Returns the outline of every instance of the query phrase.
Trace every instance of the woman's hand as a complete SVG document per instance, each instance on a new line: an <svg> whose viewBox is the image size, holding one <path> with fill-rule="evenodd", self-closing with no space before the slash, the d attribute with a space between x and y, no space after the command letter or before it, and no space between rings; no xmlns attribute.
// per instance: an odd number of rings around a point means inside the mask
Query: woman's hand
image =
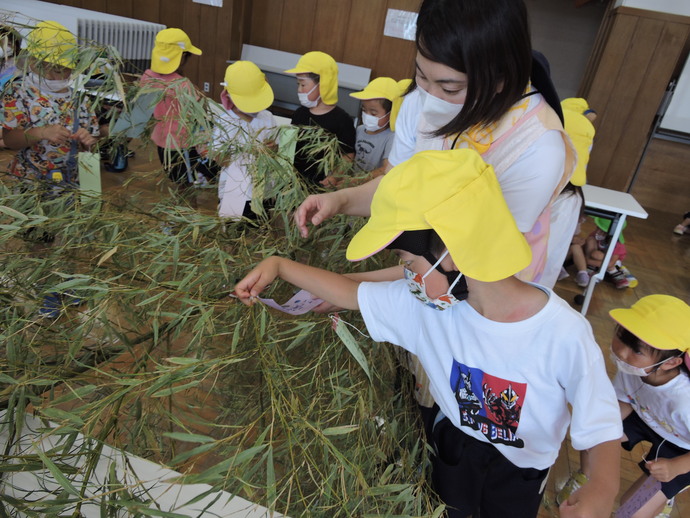
<svg viewBox="0 0 690 518"><path fill-rule="evenodd" d="M298 208L294 215L294 219L302 237L304 238L308 237L308 231L307 224L310 223L315 226L341 212L341 203L338 191L334 192L318 194L308 196Z"/></svg>

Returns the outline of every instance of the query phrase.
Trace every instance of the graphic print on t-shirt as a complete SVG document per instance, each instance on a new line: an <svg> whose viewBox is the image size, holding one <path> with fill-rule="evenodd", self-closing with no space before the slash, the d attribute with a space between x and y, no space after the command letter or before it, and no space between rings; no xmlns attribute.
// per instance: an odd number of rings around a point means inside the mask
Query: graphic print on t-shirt
<svg viewBox="0 0 690 518"><path fill-rule="evenodd" d="M450 378L450 384L459 407L461 424L481 432L491 443L500 443L519 448L524 447L524 441L516 436L519 423L521 410L524 403L527 387L525 383L514 382L493 376L475 368L471 368L454 360Z"/></svg>
<svg viewBox="0 0 690 518"><path fill-rule="evenodd" d="M366 166L367 161L366 156L371 153L375 146L371 141L361 139L357 141L355 146L356 148L356 160L358 165L363 168Z"/></svg>

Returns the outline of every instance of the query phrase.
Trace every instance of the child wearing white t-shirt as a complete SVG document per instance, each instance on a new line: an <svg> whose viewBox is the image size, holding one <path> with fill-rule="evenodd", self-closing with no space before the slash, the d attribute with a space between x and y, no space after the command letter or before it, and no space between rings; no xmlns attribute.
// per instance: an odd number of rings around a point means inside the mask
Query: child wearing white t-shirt
<svg viewBox="0 0 690 518"><path fill-rule="evenodd" d="M665 295L651 295L642 298L628 309L614 309L609 314L618 323L612 343L612 356L619 368L613 383L620 404L624 434L622 446L629 451L640 441L650 442L651 446L640 465L644 473L621 498L621 504L616 517L653 518L667 505L673 506L671 499L690 484L690 377L689 373L690 361L690 306L678 298ZM643 485L655 489L639 491ZM636 498L637 491L645 497Z"/></svg>
<svg viewBox="0 0 690 518"><path fill-rule="evenodd" d="M215 160L220 160L223 166L220 174L218 186L219 206L219 216L231 218L245 217L251 219L255 217L250 207L253 189L252 180L249 170L255 159L246 149L254 142L267 141L271 136L271 132L276 126L275 118L267 109L273 103L274 94L263 73L255 64L249 61L237 61L227 67L221 101L225 111L214 121L215 125L212 137L211 154Z"/></svg>
<svg viewBox="0 0 690 518"><path fill-rule="evenodd" d="M349 260L362 260L386 248L393 249L403 263L390 282L359 282L347 277L277 257L267 258L238 283L234 292L247 305L277 276L341 308L360 309L373 340L393 342L416 355L429 376L431 392L439 408L430 428L434 488L446 505L449 517L532 518L537 515L548 470L555 460L569 426L573 447L590 452L591 480L560 506L561 516L603 516L611 510L618 488L619 463L618 444L623 431L614 392L606 373L603 357L587 321L548 288L522 282L513 276L531 262L531 250L510 213L493 170L474 150L422 151L384 176L372 200L370 220L351 241L346 254ZM459 233L457 221L464 222Z"/></svg>

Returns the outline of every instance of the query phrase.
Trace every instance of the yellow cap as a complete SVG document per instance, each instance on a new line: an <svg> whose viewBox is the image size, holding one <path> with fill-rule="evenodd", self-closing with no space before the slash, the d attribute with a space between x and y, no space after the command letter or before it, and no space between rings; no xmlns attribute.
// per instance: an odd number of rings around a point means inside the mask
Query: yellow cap
<svg viewBox="0 0 690 518"><path fill-rule="evenodd" d="M587 101L581 98L568 98L561 102L564 118L564 127L575 148L577 156L577 160L576 167L570 180L571 183L577 186L583 186L586 182L586 170L595 133L595 129L592 123L584 114L589 108Z"/></svg>
<svg viewBox="0 0 690 518"><path fill-rule="evenodd" d="M285 73L300 74L312 73L320 76L319 85L319 89L321 98L324 103L330 105L336 104L338 100L338 69L337 64L331 56L325 53L318 51L313 51L305 54L301 57L295 67L284 71Z"/></svg>
<svg viewBox="0 0 690 518"><path fill-rule="evenodd" d="M398 112L402 103L402 98L412 82L412 79L405 79L400 81L396 81L389 77L379 77L371 81L362 91L351 93L350 96L361 100L386 99L394 103L391 109L390 122L390 128L394 131Z"/></svg>
<svg viewBox="0 0 690 518"><path fill-rule="evenodd" d="M263 72L253 63L249 61L237 61L227 67L224 78L223 84L231 99L238 109L246 113L255 113L266 109L273 103L274 95L272 88L266 80Z"/></svg>
<svg viewBox="0 0 690 518"><path fill-rule="evenodd" d="M616 322L629 331L642 341L657 349L666 350L679 350L687 353L690 349L690 306L680 299L667 295L656 294L643 297L629 308L612 309L609 314Z"/></svg>
<svg viewBox="0 0 690 518"><path fill-rule="evenodd" d="M62 66L69 68L74 68L76 64L77 48L77 42L76 38L68 29L58 22L52 21L44 21L38 23L35 28L31 31L27 37L27 50L31 56L39 60Z"/></svg>
<svg viewBox="0 0 690 518"><path fill-rule="evenodd" d="M354 237L347 248L347 259L362 260L380 251L391 243L404 231L433 229L445 244L455 264L467 277L481 281L492 282L510 277L530 264L532 256L529 245L518 228L507 206L492 167L484 162L476 151L469 149L447 150L416 153L411 159L397 166L384 176L374 195L371 206L371 218Z"/></svg>
<svg viewBox="0 0 690 518"><path fill-rule="evenodd" d="M179 67L183 52L188 52L197 55L202 55L202 50L192 45L191 40L185 32L178 28L170 28L159 31L156 36L155 42L151 57L151 71L162 74L169 74L175 72Z"/></svg>

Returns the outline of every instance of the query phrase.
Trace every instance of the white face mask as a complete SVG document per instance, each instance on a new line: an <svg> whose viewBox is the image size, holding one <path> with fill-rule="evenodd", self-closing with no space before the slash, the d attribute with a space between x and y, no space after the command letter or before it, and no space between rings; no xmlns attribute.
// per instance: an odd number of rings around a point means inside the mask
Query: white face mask
<svg viewBox="0 0 690 518"><path fill-rule="evenodd" d="M33 72L29 72L25 77L24 81L28 80L28 83L33 86L44 92L61 93L68 89L72 81L71 78L54 80L46 79Z"/></svg>
<svg viewBox="0 0 690 518"><path fill-rule="evenodd" d="M664 360L643 368L634 366L629 364L618 358L616 354L611 351L611 357L616 364L619 371L626 374L642 377L646 377L656 371L656 369L650 372L646 370L658 366L675 357L668 358Z"/></svg>
<svg viewBox="0 0 690 518"><path fill-rule="evenodd" d="M378 117L362 112L361 115L362 119L362 123L366 130L373 132L381 129L386 126L379 126L379 121L389 115L390 112L380 117Z"/></svg>
<svg viewBox="0 0 690 518"><path fill-rule="evenodd" d="M453 104L427 93L423 88L419 87L418 88L422 102L422 113L429 124L436 129L442 128L455 118L461 111L465 104Z"/></svg>
<svg viewBox="0 0 690 518"><path fill-rule="evenodd" d="M309 92L303 93L298 92L298 96L300 104L305 107L310 108L316 107L319 104L320 96L314 101L309 100L308 97L320 84L315 84L313 88Z"/></svg>

